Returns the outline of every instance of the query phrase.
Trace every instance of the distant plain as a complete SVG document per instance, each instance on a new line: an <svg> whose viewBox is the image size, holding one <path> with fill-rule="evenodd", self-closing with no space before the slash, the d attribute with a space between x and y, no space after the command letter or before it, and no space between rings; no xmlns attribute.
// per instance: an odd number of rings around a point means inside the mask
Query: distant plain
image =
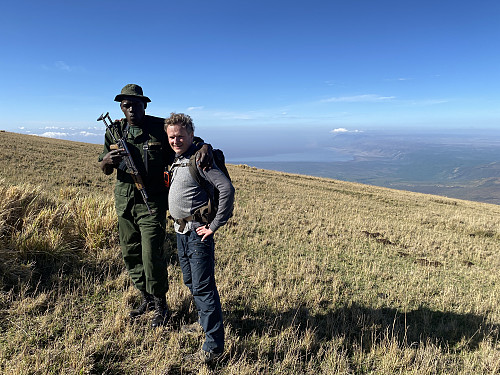
<svg viewBox="0 0 500 375"><path fill-rule="evenodd" d="M328 137L316 150L312 149L300 155L268 155L256 158L249 155L243 158L233 158L234 162L242 163L265 169L331 178L379 186L488 203L500 204L500 135L493 131L483 131L468 130L445 133L426 131L371 132L350 134L340 134ZM330 153L318 151L328 149Z"/></svg>

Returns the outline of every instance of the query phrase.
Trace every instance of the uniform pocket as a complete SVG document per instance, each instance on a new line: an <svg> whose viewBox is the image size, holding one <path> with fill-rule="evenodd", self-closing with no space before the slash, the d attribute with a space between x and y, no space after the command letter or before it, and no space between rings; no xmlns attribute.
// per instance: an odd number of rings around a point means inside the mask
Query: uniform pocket
<svg viewBox="0 0 500 375"><path fill-rule="evenodd" d="M150 162L155 165L159 165L163 163L163 153L162 144L159 142L149 142L148 145L148 157Z"/></svg>
<svg viewBox="0 0 500 375"><path fill-rule="evenodd" d="M116 212L118 216L122 216L126 210L133 188L131 184L116 184L114 189L115 201L115 206Z"/></svg>

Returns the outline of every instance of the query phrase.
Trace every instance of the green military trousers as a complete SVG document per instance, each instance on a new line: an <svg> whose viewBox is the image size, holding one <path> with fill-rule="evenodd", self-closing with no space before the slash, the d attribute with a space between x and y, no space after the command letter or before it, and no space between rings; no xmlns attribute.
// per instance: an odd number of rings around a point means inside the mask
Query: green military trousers
<svg viewBox="0 0 500 375"><path fill-rule="evenodd" d="M150 215L139 192L135 191L131 197L115 196L118 220L120 244L125 265L136 288L142 292L146 292L158 296L164 295L168 290L167 258L163 247L165 237L166 213L168 201L167 194L158 195L150 198L149 204L151 208L157 210L154 214Z"/></svg>

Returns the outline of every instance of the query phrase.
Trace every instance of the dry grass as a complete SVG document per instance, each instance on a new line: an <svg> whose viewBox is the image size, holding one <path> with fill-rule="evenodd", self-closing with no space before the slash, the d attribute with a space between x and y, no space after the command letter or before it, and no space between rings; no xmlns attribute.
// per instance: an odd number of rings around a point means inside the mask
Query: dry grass
<svg viewBox="0 0 500 375"><path fill-rule="evenodd" d="M175 255L169 265L170 289L167 298L174 314L171 327L154 331L149 328L149 316L131 324L127 318L128 310L139 298L123 269L117 242L110 178L103 178L94 165L99 148L66 142L56 141L68 148L68 155L77 152L85 164L86 180L101 182L78 185L58 182L61 161L45 159L43 166L52 177L33 185L20 184L15 178L34 182L32 170L12 171L5 165L0 184L0 254L5 261L0 264L0 372L12 374L257 374L498 374L500 370L500 345L498 340L500 319L500 206L496 206L338 181L259 170L245 166L229 166L237 193L235 214L230 223L218 232L216 240L216 274L225 316L227 346L224 360L213 366L196 366L183 360L184 355L199 349L203 336L180 333L179 326L196 318L188 290L183 286ZM170 230L165 246L171 253L174 235ZM34 148L28 136L23 144ZM64 172L61 181L66 181L71 172Z"/></svg>

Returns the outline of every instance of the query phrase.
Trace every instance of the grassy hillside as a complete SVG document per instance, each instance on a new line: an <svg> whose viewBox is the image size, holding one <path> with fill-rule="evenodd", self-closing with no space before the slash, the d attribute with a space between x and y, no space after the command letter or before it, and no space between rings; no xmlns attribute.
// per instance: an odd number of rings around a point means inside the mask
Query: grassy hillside
<svg viewBox="0 0 500 375"><path fill-rule="evenodd" d="M4 132L0 132L0 157L2 161L0 168L0 175L8 184L29 183L42 186L44 190L56 191L61 188L76 188L80 191L87 193L103 191L112 187L112 180L106 176L100 171L97 161L97 157L102 151L102 146L98 145L60 140L35 136Z"/></svg>
<svg viewBox="0 0 500 375"><path fill-rule="evenodd" d="M500 206L399 191L346 182L267 171L241 166L228 166L238 195L233 219L216 235L216 275L225 316L227 347L225 358L217 365L197 367L183 360L184 355L197 351L204 337L180 332L179 326L197 316L188 291L183 284L173 248L174 235L170 228L165 246L172 256L169 267L170 289L167 298L173 312L172 326L152 331L147 316L133 324L128 319L128 310L140 300L123 267L117 242L116 223L111 192L113 177L100 174L96 162L99 146L0 132L1 171L0 200L0 373L13 374L336 374L498 374L500 370Z"/></svg>

